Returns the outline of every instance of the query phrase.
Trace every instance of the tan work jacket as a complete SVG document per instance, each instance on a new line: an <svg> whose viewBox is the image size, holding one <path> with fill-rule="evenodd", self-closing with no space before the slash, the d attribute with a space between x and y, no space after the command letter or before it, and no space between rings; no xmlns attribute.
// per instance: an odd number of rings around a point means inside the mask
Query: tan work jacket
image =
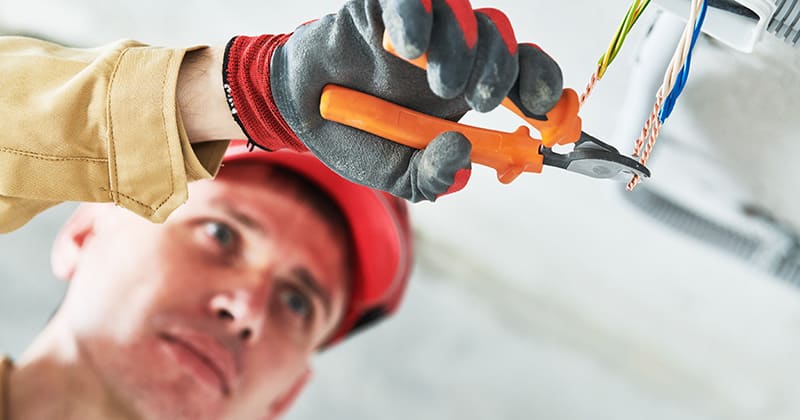
<svg viewBox="0 0 800 420"><path fill-rule="evenodd" d="M176 89L178 73L183 56L189 50L151 47L132 41L121 41L95 49L74 49L24 37L0 37L0 233L14 230L45 209L63 201L112 202L155 222L163 222L170 213L187 199L187 182L215 176L228 142L213 142L191 145L184 130L176 104Z"/></svg>

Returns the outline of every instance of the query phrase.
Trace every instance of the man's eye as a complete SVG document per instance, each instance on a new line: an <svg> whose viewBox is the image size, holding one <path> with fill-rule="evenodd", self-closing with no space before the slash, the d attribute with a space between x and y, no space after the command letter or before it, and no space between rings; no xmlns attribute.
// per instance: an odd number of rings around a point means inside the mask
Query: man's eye
<svg viewBox="0 0 800 420"><path fill-rule="evenodd" d="M212 238L225 250L232 250L236 244L236 233L225 223L209 221L211 222L206 222L204 228L207 235Z"/></svg>
<svg viewBox="0 0 800 420"><path fill-rule="evenodd" d="M280 298L283 304L293 313L303 318L307 318L310 316L312 309L311 303L305 295L294 289L285 289L280 294Z"/></svg>

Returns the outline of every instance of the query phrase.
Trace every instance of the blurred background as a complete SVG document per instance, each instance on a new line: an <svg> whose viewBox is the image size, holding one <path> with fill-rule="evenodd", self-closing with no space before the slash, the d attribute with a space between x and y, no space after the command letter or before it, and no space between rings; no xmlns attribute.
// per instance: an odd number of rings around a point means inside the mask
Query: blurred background
<svg viewBox="0 0 800 420"><path fill-rule="evenodd" d="M800 298L794 266L800 227L800 140L800 51L768 36L750 53L739 52L711 39L700 39L690 80L651 162L654 179L632 194L621 185L546 168L543 174L526 174L510 185L501 185L490 169L476 168L467 190L434 203L412 206L417 238L417 266L401 312L377 329L318 356L313 383L287 418L294 420L311 419L787 419L800 419ZM196 1L192 2L81 0L0 0L0 32L43 36L74 46L93 46L126 37L157 45L224 44L231 35L288 32L300 23L336 10L339 2ZM19 356L56 308L66 287L49 274L50 241L75 205L67 203L48 211L20 230L0 237L0 350ZM474 1L473 6L496 7L510 15L519 39L538 43L562 65L566 85L581 91L629 5L629 0ZM655 73L645 64L672 53L674 46L646 41L656 11L650 7L582 112L584 130L628 152L633 148L636 115L649 112L653 97L636 80ZM487 115L468 115L466 122L511 131L520 122L500 109ZM646 108L631 105L644 96Z"/></svg>

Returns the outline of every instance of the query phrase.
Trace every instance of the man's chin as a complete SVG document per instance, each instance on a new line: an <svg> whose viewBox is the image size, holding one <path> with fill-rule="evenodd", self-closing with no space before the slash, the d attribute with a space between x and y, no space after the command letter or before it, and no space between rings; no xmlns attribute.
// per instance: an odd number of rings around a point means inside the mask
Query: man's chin
<svg viewBox="0 0 800 420"><path fill-rule="evenodd" d="M231 392L229 381L226 376L217 365L206 353L191 344L176 337L162 334L161 339L160 351L166 353L167 357L171 360L173 366L177 367L194 380L213 396L220 396L224 398L228 398Z"/></svg>
<svg viewBox="0 0 800 420"><path fill-rule="evenodd" d="M198 379L197 373L192 370L191 365L176 363L174 349L170 349L161 339L154 338L130 347L113 349L110 354L94 356L96 367L102 370L108 385L114 389L114 393L125 405L131 407L142 419L153 419L198 420L223 418L223 413L227 411L232 400L221 391L216 381L206 374L205 379Z"/></svg>
<svg viewBox="0 0 800 420"><path fill-rule="evenodd" d="M186 374L180 376L166 375L141 387L133 398L133 403L144 419L208 420L224 418L223 414L226 410L228 402L219 395L207 391L207 386L197 384L197 380Z"/></svg>

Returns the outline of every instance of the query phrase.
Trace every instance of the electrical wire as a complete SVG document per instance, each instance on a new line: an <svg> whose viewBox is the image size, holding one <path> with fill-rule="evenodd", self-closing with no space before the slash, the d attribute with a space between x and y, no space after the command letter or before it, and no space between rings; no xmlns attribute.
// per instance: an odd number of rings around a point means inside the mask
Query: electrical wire
<svg viewBox="0 0 800 420"><path fill-rule="evenodd" d="M614 61L632 28L649 4L651 0L635 0L629 8L623 20L619 26L606 52L602 55L598 61L597 67L580 99L581 106L591 93L599 80L603 77L611 63Z"/></svg>
<svg viewBox="0 0 800 420"><path fill-rule="evenodd" d="M664 80L656 95L656 101L652 111L642 130L640 136L636 141L633 156L640 156L640 164L645 165L651 153L664 122L671 113L679 96L682 92L688 78L691 61L691 55L697 39L701 31L708 5L708 0L692 0L690 15L683 33L675 52L665 73ZM632 191L640 181L639 175L634 175L626 187L627 191Z"/></svg>
<svg viewBox="0 0 800 420"><path fill-rule="evenodd" d="M693 34L686 61L679 74L674 87L665 101L664 105L659 114L659 120L663 123L671 114L678 98L682 93L689 75L691 64L691 59L696 42L699 37L707 12L707 0L700 11L698 19L695 25Z"/></svg>
<svg viewBox="0 0 800 420"><path fill-rule="evenodd" d="M635 144L633 155L640 158L640 164L645 165L651 153L665 120L671 115L678 98L682 93L687 82L691 65L691 58L695 45L703 26L708 6L708 0L691 0L691 7L689 19L673 56L665 73L664 80L656 95L656 99L651 113L644 125L641 133ZM597 66L579 100L581 107L605 73L620 51L630 31L650 3L650 0L634 0L617 30L607 50L598 61ZM640 181L639 176L635 174L626 187L627 191L632 191Z"/></svg>

